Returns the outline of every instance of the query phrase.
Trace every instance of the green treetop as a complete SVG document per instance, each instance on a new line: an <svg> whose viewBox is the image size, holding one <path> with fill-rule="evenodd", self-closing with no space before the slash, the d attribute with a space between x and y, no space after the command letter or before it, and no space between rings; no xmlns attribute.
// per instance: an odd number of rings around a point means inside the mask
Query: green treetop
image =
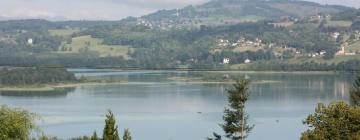
<svg viewBox="0 0 360 140"><path fill-rule="evenodd" d="M315 113L308 116L304 123L304 124L309 125L310 129L303 133L302 132L301 140L360 140L360 107L354 106L350 106L344 102L340 102L336 103L333 103L326 107L324 104L319 104L315 111Z"/></svg>
<svg viewBox="0 0 360 140"><path fill-rule="evenodd" d="M125 129L124 133L123 140L132 140L132 139L129 129Z"/></svg>
<svg viewBox="0 0 360 140"><path fill-rule="evenodd" d="M120 140L119 134L118 131L118 127L114 125L116 124L115 118L112 112L109 110L108 114L106 116L105 125L103 133L103 140Z"/></svg>
<svg viewBox="0 0 360 140"><path fill-rule="evenodd" d="M351 101L354 105L360 106L360 75L358 75L353 85L353 86L350 91Z"/></svg>
<svg viewBox="0 0 360 140"><path fill-rule="evenodd" d="M248 88L250 81L246 80L239 80L232 86L234 87L229 90L228 91L228 100L229 104L227 108L225 109L223 118L224 122L221 126L223 128L226 137L232 140L244 140L248 135L253 128L254 126L248 124L248 116L246 112L245 111L245 105L249 97L249 91L248 93L249 88ZM214 138L208 138L208 140L221 140L221 135L214 133Z"/></svg>

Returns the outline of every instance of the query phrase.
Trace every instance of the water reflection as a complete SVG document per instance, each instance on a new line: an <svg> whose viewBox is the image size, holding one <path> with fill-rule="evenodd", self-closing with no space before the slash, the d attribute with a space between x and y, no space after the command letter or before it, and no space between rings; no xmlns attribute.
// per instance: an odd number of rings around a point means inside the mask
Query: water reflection
<svg viewBox="0 0 360 140"><path fill-rule="evenodd" d="M99 79L124 80L130 82L124 84L81 86L71 89L41 94L24 92L20 93L0 93L0 102L13 106L25 108L44 116L45 122L41 125L47 134L66 139L73 136L88 135L96 129L101 132L103 128L103 115L110 108L116 113L121 129L125 127L130 128L136 139L179 139L194 140L203 139L215 131L220 132L219 124L222 120L223 109L226 104L227 94L226 90L232 84L216 83L203 83L176 81L172 81L170 77L201 78L205 81L223 81L224 76L234 79L248 77L252 82L250 87L251 95L247 107L251 123L257 125L248 140L266 139L270 138L280 140L297 139L305 128L302 124L302 120L309 114L313 112L315 107L318 102L328 103L335 100L349 100L348 90L352 83L353 74L323 73L307 73L251 72L201 72L155 71L139 71L131 72L127 71L95 70L77 70L77 76L88 76ZM159 130L166 131L166 133L159 133Z"/></svg>

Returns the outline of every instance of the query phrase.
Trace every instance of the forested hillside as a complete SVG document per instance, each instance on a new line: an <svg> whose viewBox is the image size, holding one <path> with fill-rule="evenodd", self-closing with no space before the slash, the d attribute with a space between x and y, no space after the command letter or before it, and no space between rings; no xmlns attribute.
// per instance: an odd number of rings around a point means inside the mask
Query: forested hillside
<svg viewBox="0 0 360 140"><path fill-rule="evenodd" d="M340 12L351 8L340 6L335 6L321 5L316 3L310 2L287 0L214 0L207 3L201 5L193 6L191 5L181 9L166 10L162 10L152 14L146 15L138 19L138 23L149 25L156 27L163 28L167 28L170 26L177 26L178 28L182 28L190 26L210 25L233 24L244 22L263 20L276 19L280 19L286 17L305 17L315 15L319 13L325 13L327 14Z"/></svg>
<svg viewBox="0 0 360 140"><path fill-rule="evenodd" d="M344 70L342 66L350 64L357 64L350 68L356 69L360 66L356 61L360 59L360 33L359 10L338 6L325 6L314 3L297 1L243 1L228 0L224 1L212 1L202 5L186 7L178 10L161 11L138 18L131 17L118 21L70 21L52 22L44 20L22 20L0 21L0 66L34 66L46 64L62 65L66 67L106 67L152 69L240 69L253 70L276 69L286 70L287 66L297 66L296 71L304 68L312 70ZM175 18L203 18L224 17L236 20L243 16L260 16L267 17L251 21L227 23L218 18L213 19L218 24L208 24L202 21L195 24L183 24L173 19L174 16L172 12L176 12ZM294 8L300 10L306 10L301 15L294 12Z"/></svg>

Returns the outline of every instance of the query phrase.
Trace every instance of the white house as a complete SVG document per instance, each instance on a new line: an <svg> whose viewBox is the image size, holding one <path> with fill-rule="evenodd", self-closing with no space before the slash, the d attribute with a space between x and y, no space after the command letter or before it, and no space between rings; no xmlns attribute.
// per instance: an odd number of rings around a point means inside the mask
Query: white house
<svg viewBox="0 0 360 140"><path fill-rule="evenodd" d="M338 32L334 32L334 34L333 32L331 36L335 39L337 39L340 35L340 33Z"/></svg>
<svg viewBox="0 0 360 140"><path fill-rule="evenodd" d="M230 58L223 58L223 64L229 64L230 62Z"/></svg>
<svg viewBox="0 0 360 140"><path fill-rule="evenodd" d="M318 53L321 55L325 55L326 53L326 51L324 50L322 50Z"/></svg>
<svg viewBox="0 0 360 140"><path fill-rule="evenodd" d="M29 44L27 45L32 45L33 43L33 39L32 38L28 38L27 43Z"/></svg>
<svg viewBox="0 0 360 140"><path fill-rule="evenodd" d="M246 63L251 63L251 60L250 59L246 59L244 62L244 63L248 64Z"/></svg>

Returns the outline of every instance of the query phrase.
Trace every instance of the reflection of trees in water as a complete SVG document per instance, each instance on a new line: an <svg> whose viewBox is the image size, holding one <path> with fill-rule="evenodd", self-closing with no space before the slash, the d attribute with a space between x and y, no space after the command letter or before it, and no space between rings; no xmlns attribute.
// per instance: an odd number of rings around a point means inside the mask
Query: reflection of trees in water
<svg viewBox="0 0 360 140"><path fill-rule="evenodd" d="M36 98L53 98L66 97L68 94L69 93L74 91L75 89L75 87L71 87L73 88L59 88L55 90L51 91L0 91L0 96L15 97L19 97Z"/></svg>

